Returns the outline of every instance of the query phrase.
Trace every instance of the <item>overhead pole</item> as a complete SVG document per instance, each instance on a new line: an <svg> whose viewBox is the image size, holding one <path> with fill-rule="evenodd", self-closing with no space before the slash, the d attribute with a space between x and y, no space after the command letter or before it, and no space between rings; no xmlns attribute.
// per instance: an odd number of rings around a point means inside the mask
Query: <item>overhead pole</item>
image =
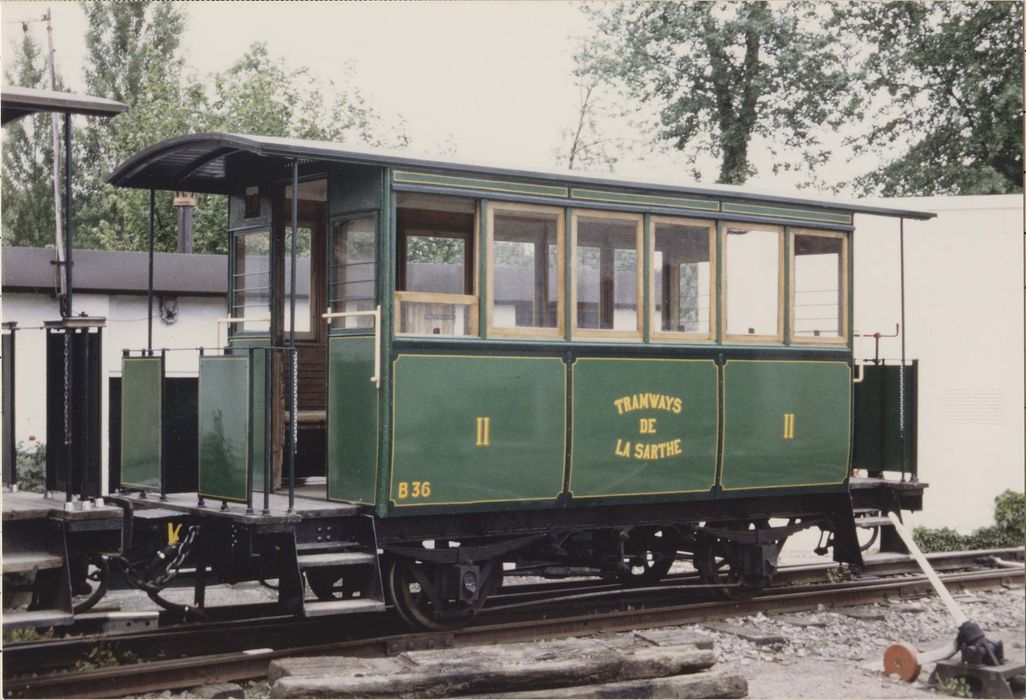
<svg viewBox="0 0 1026 700"><path fill-rule="evenodd" d="M54 201L55 223L55 247L59 272L59 279L61 312L61 316L69 316L71 312L68 286L62 268L66 263L61 225L60 158L59 159L60 147L59 118L57 112L51 112L52 174ZM55 51L53 46L51 12L49 8L42 19L46 22L48 47L48 61L51 89L56 91ZM26 22L23 27L27 33L28 27Z"/></svg>

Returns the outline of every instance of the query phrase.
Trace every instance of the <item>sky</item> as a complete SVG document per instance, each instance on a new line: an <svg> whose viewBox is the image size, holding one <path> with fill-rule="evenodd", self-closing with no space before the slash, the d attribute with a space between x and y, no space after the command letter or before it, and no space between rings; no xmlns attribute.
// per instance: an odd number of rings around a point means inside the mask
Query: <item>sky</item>
<svg viewBox="0 0 1026 700"><path fill-rule="evenodd" d="M494 2L362 2L358 3L230 2L194 2L186 4L187 22L182 42L187 64L202 77L226 68L254 42L267 42L273 56L284 58L292 67L307 66L326 81L344 79L346 65L353 67L351 77L377 113L393 124L402 116L412 151L428 154L450 151L458 159L543 170L556 166L556 154L564 147L563 132L576 124L580 98L572 76L574 52L589 33L589 21L578 2ZM20 20L39 18L49 6L52 11L57 65L69 89L82 91L86 23L79 3L2 2L0 6L4 55L10 55L22 32ZM692 180L683 157L644 150L644 155L625 157L617 165L616 173L622 177L685 183ZM760 172L748 184L761 189L788 191L797 187L800 179L788 174L772 175L766 150L755 146L752 159ZM647 138L621 122L605 122L602 134L637 140ZM700 161L704 182L714 182L718 169L715 158ZM45 24L34 23L29 30L45 45ZM853 173L826 169L824 180L839 180ZM840 169L848 158L838 158Z"/></svg>

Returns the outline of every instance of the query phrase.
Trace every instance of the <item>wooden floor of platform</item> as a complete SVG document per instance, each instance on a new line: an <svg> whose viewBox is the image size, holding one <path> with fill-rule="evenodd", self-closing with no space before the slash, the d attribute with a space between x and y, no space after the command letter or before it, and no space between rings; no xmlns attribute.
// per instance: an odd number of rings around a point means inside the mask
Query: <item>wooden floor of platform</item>
<svg viewBox="0 0 1026 700"><path fill-rule="evenodd" d="M120 521L123 516L121 508L107 504L100 506L92 506L88 502L80 505L91 506L72 510L65 510L65 500L62 493L57 497L44 498L43 494L23 491L15 492L4 490L0 496L2 500L2 517L4 521L15 520L38 519L53 517L64 520L74 521L114 519Z"/></svg>
<svg viewBox="0 0 1026 700"><path fill-rule="evenodd" d="M261 524L297 521L303 519L354 515L360 511L356 504L331 502L326 499L324 486L314 487L297 487L295 491L294 508L292 513L288 513L288 493L280 491L270 494L268 513L263 513L264 501L263 492L254 492L252 513L247 513L247 505L229 502L224 510L220 500L205 498L203 507L199 505L199 498L196 492L168 494L163 502L158 493L150 493L144 498L137 492L118 496L130 502L134 509L155 508L226 518L250 524Z"/></svg>

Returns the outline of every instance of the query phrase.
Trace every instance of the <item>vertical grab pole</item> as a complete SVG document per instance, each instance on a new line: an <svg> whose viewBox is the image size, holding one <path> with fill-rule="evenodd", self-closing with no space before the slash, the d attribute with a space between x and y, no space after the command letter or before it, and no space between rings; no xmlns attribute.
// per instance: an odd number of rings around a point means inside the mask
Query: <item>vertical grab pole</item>
<svg viewBox="0 0 1026 700"><path fill-rule="evenodd" d="M166 363L167 349L162 349L160 356L160 416L161 438L159 471L160 481L160 499L163 503L167 501L166 473L167 455L164 449L165 444L164 440L167 433L165 429L165 417L164 408L166 404L166 398L165 394L166 384L165 378L166 374Z"/></svg>
<svg viewBox="0 0 1026 700"><path fill-rule="evenodd" d="M289 492L288 513L294 512L294 480L295 456L297 449L297 373L298 367L295 332L296 296L296 252L298 229L298 160L294 159L292 166L291 250L290 311L290 360L291 364L290 375L290 431L288 461L288 484ZM308 293L312 304L312 294Z"/></svg>
<svg viewBox="0 0 1026 700"><path fill-rule="evenodd" d="M153 342L153 307L154 285L154 239L155 217L155 192L151 187L149 194L148 253L148 284L147 299L148 305L147 328L147 348L152 354Z"/></svg>
<svg viewBox="0 0 1026 700"><path fill-rule="evenodd" d="M904 234L904 217L900 217L899 221L900 273L900 303L901 333L901 360L899 370L899 438L901 446L902 476L902 481L905 481L907 460L905 413L906 335L907 334L905 312L906 308L905 297L905 257Z"/></svg>
<svg viewBox="0 0 1026 700"><path fill-rule="evenodd" d="M263 464L263 505L262 514L266 515L270 514L269 499L271 484L271 436L272 430L271 416L272 412L271 408L272 394L271 388L272 372L272 363L274 359L274 349L269 345L264 351L265 368L264 387L264 432L263 451L264 455Z"/></svg>
<svg viewBox="0 0 1026 700"><path fill-rule="evenodd" d="M254 424L254 399L253 394L255 370L255 348L251 346L248 350L249 363L248 368L248 411L247 436L246 493L247 500L246 505L246 514L253 514L253 463L254 451L253 446Z"/></svg>

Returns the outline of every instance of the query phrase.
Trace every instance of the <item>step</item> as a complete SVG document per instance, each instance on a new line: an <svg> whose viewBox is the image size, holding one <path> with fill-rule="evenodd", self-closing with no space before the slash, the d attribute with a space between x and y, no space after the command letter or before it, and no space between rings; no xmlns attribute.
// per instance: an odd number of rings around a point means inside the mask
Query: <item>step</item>
<svg viewBox="0 0 1026 700"><path fill-rule="evenodd" d="M304 614L309 617L376 612L385 610L385 603L379 599L363 598L323 601L317 600L304 602Z"/></svg>
<svg viewBox="0 0 1026 700"><path fill-rule="evenodd" d="M376 563L376 555L362 552L327 552L323 553L299 554L297 558L300 569L319 567L365 565Z"/></svg>
<svg viewBox="0 0 1026 700"><path fill-rule="evenodd" d="M3 629L35 627L50 627L71 625L74 621L74 615L70 612L54 609L43 609L28 611L4 611L3 616Z"/></svg>
<svg viewBox="0 0 1026 700"><path fill-rule="evenodd" d="M334 541L314 542L301 543L297 544L297 550L300 557L308 554L334 552L338 552L343 550L362 547L362 544L353 540L332 540Z"/></svg>
<svg viewBox="0 0 1026 700"><path fill-rule="evenodd" d="M893 524L889 518L884 516L872 516L870 517L859 517L855 518L855 523L857 527L865 528L888 527L893 526Z"/></svg>
<svg viewBox="0 0 1026 700"><path fill-rule="evenodd" d="M4 554L2 558L2 570L4 574L54 569L59 569L63 567L63 560L61 556L41 551L32 551Z"/></svg>

